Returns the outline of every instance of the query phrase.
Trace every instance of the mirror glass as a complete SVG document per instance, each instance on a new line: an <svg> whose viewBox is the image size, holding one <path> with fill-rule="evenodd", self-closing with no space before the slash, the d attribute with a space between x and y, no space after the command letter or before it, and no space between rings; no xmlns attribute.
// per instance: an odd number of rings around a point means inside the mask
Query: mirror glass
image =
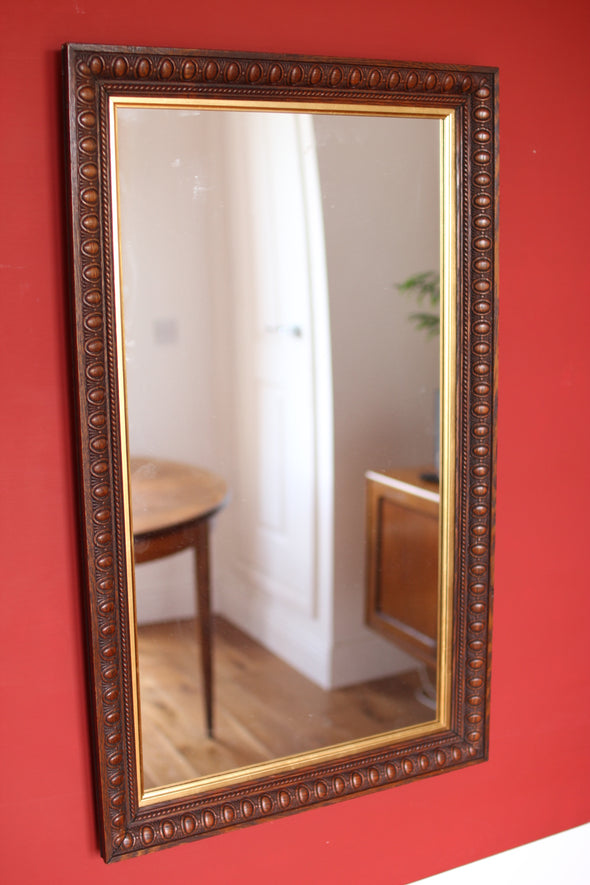
<svg viewBox="0 0 590 885"><path fill-rule="evenodd" d="M441 240L441 121L433 117L214 109L187 103L178 107L136 102L116 106L113 148L117 254L126 393L141 744L143 786L147 790L428 722L436 717L439 531L439 411L440 373L439 294Z"/></svg>

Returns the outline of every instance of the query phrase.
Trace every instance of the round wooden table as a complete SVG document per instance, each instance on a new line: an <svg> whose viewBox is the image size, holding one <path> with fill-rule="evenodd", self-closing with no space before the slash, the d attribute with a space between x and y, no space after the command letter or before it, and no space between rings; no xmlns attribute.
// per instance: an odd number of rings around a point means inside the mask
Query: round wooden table
<svg viewBox="0 0 590 885"><path fill-rule="evenodd" d="M211 737L213 730L212 649L210 601L209 521L228 501L228 490L224 480L212 472L177 462L145 457L130 457L131 499L135 562L139 564L168 556L190 547L194 549L196 561L196 591L207 731Z"/></svg>

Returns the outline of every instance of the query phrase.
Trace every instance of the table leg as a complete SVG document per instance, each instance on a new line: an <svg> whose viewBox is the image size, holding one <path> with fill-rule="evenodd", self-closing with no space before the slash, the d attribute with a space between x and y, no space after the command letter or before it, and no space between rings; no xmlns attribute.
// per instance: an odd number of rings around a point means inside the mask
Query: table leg
<svg viewBox="0 0 590 885"><path fill-rule="evenodd" d="M213 730L212 646L210 600L209 540L209 534L208 519L203 519L195 525L196 576L198 613L201 653L201 665L204 691L206 724L208 736L212 738Z"/></svg>

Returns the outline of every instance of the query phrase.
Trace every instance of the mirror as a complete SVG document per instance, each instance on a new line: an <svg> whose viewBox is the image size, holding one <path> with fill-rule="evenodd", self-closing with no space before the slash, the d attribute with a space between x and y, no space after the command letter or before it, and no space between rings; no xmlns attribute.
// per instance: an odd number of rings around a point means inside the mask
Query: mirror
<svg viewBox="0 0 590 885"><path fill-rule="evenodd" d="M485 758L487 662L493 503L494 256L495 195L494 71L422 66L72 46L66 48L70 118L73 291L77 334L79 417L88 580L87 605L96 716L95 747L101 779L103 852L106 860Z"/></svg>

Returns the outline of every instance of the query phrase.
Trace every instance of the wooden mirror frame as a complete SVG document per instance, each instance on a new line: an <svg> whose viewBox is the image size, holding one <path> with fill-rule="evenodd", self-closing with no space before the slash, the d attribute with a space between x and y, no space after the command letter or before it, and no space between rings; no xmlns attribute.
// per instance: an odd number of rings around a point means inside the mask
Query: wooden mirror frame
<svg viewBox="0 0 590 885"><path fill-rule="evenodd" d="M72 295L75 330L75 377L81 484L81 531L85 566L87 634L99 825L103 855L107 861L211 834L234 827L486 760L488 745L490 646L494 517L497 174L497 70L492 68L127 47L68 45L64 47L65 85L69 134L67 159L70 182ZM454 500L454 565L449 642L450 692L446 720L426 729L419 726L392 734L387 743L366 741L362 752L336 752L311 764L289 766L252 778L235 778L208 789L188 790L145 804L140 799L137 772L137 737L133 706L134 633L129 619L127 569L130 545L124 531L124 504L128 486L120 422L122 395L119 379L114 295L109 99L114 96L139 96L160 99L197 98L338 105L374 107L376 113L390 107L454 110L456 241L455 277L456 359Z"/></svg>

